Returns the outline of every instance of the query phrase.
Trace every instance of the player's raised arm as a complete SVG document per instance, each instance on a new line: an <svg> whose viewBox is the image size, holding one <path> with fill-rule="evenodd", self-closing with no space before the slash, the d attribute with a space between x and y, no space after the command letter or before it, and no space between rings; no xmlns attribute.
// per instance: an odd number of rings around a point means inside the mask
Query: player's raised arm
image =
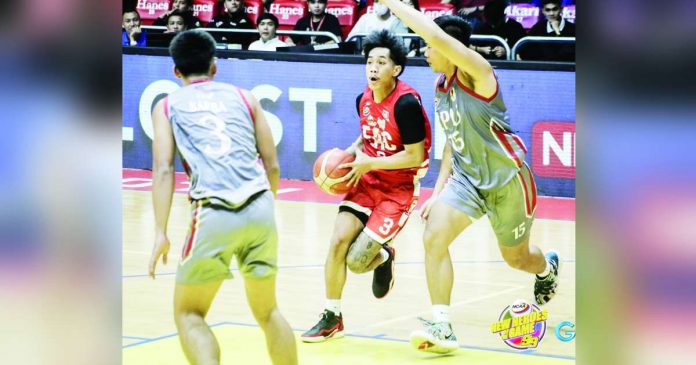
<svg viewBox="0 0 696 365"><path fill-rule="evenodd" d="M474 91L485 96L492 95L496 89L496 82L492 67L487 60L464 44L448 34L423 13L403 3L399 0L379 0L384 4L411 29L425 40L429 47L440 53L461 70L471 77L474 85Z"/></svg>
<svg viewBox="0 0 696 365"><path fill-rule="evenodd" d="M155 278L155 268L160 256L163 260L166 265L170 244L167 234L167 224L170 212L174 187L174 165L175 143L171 125L164 109L164 98L155 105L152 115L154 133L153 146L153 177L152 194L155 219L155 241L149 265L149 273L151 277Z"/></svg>
<svg viewBox="0 0 696 365"><path fill-rule="evenodd" d="M279 181L280 169L275 146L270 128L266 120L262 109L259 103L253 95L248 90L242 90L244 97L249 101L253 114L257 147L259 153L261 158L274 196L276 195Z"/></svg>

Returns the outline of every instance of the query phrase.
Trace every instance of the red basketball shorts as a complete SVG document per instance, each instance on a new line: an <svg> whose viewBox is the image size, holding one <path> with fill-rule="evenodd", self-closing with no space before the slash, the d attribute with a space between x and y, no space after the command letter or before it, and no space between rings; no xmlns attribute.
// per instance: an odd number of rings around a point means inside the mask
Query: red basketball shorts
<svg viewBox="0 0 696 365"><path fill-rule="evenodd" d="M419 184L398 184L376 181L372 181L362 178L356 187L347 193L340 205L368 216L364 231L374 240L383 244L393 239L406 223L411 213L416 206L419 193Z"/></svg>

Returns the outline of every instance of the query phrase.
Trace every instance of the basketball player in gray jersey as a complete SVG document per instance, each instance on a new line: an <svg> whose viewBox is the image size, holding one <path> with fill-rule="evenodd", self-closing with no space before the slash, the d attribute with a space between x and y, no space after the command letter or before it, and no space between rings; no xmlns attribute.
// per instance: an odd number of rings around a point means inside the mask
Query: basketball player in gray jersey
<svg viewBox="0 0 696 365"><path fill-rule="evenodd" d="M272 135L259 103L249 92L228 84L212 81L216 72L214 39L204 31L191 30L180 33L171 42L169 50L175 65L174 74L183 81L183 86L158 102L153 109L153 200L156 224L155 241L148 271L154 279L156 265L160 257L166 265L170 243L166 232L174 185L174 153L178 149L190 181L189 197L192 207L192 219L177 271L174 298L174 316L182 348L191 364L220 364L220 347L204 319L223 280L232 277L229 268L232 257L236 256L239 270L244 279L248 303L266 337L267 347L273 364L297 364L296 346L291 328L277 308L275 294L275 276L277 268L277 233L274 217L274 200L280 172ZM263 163L263 168L257 163L259 156Z"/></svg>
<svg viewBox="0 0 696 365"><path fill-rule="evenodd" d="M418 350L445 354L457 349L458 345L449 320L450 297L453 284L453 271L448 246L475 219L487 214L495 233L502 256L510 267L537 275L533 293L538 304L545 304L555 295L558 275L559 258L557 252L549 251L545 256L538 247L529 244L529 236L536 205L536 190L533 176L524 161L526 150L521 140L511 130L508 115L493 67L482 56L468 48L471 28L462 18L455 16L442 16L433 21L424 14L396 0L382 0L406 25L425 40L427 44L425 56L431 68L442 74L437 83L435 99L435 115L447 136L440 171L431 199L424 204L420 214L426 221L424 236L426 276L433 309L433 321L424 320L425 329L411 334L411 343Z"/></svg>

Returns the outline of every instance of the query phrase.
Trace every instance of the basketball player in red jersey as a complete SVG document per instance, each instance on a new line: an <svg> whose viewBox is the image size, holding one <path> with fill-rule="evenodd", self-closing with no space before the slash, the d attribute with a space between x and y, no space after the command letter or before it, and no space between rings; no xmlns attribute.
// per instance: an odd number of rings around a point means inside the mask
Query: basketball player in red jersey
<svg viewBox="0 0 696 365"><path fill-rule="evenodd" d="M389 244L406 222L417 201L419 194L419 179L427 172L431 139L431 127L417 91L398 79L405 67L407 51L402 41L386 30L372 32L365 40L363 49L366 59L367 88L355 99L360 122L361 134L346 152L356 154L356 160L340 166L352 168L348 175L351 188L340 205L325 266L326 307L319 322L302 336L304 342L319 342L343 336L343 324L340 307L340 300L346 277L346 265L353 273L364 273L374 270L372 288L374 296L381 299L388 293L393 285L393 270L395 251Z"/></svg>

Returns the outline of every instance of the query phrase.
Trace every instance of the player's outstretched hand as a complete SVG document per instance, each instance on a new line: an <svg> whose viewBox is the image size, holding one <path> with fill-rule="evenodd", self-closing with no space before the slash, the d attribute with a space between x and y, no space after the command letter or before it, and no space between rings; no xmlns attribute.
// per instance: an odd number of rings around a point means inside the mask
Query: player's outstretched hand
<svg viewBox="0 0 696 365"><path fill-rule="evenodd" d="M151 258L149 264L149 273L150 277L155 278L155 269L158 261L160 257L162 257L162 261L165 266L167 264L168 254L170 247L170 242L166 234L157 234L153 248Z"/></svg>
<svg viewBox="0 0 696 365"><path fill-rule="evenodd" d="M347 185L348 187L356 186L363 174L364 174L372 169L372 161L370 157L366 155L359 149L355 149L356 159L352 162L346 163L339 165L339 168L351 168L351 171L346 175L349 181Z"/></svg>
<svg viewBox="0 0 696 365"><path fill-rule="evenodd" d="M428 219L430 211L436 200L436 197L432 196L424 203L420 210L420 216L423 221L425 221Z"/></svg>

